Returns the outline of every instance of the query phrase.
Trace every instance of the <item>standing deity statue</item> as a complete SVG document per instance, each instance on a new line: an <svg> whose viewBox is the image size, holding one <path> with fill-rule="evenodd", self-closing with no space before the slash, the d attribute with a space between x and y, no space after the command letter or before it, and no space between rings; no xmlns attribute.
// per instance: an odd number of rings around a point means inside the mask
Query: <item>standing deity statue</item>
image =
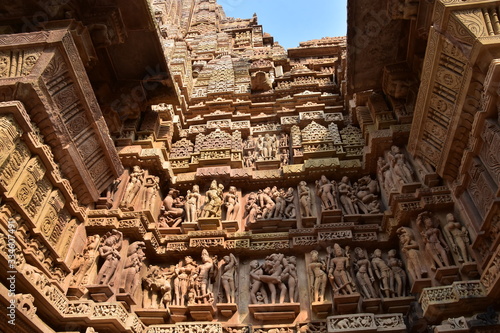
<svg viewBox="0 0 500 333"><path fill-rule="evenodd" d="M205 205L203 208L202 216L206 218L209 217L221 217L221 208L223 201L223 196L222 198L224 186L221 184L217 184L217 180L213 180L208 191L206 193Z"/></svg>
<svg viewBox="0 0 500 333"><path fill-rule="evenodd" d="M417 220L417 225L420 229L422 238L425 244L425 250L428 256L433 259L434 264L431 267L431 269L436 270L435 263L440 268L450 266L447 253L449 250L440 230L431 216L430 212L423 212L418 215Z"/></svg>
<svg viewBox="0 0 500 333"><path fill-rule="evenodd" d="M174 280L175 300L175 304L178 306L186 306L187 302L188 292L192 287L194 290L194 285L198 272L198 266L190 256L186 256L183 261L180 261L175 268L175 272L176 276Z"/></svg>
<svg viewBox="0 0 500 333"><path fill-rule="evenodd" d="M236 297L235 299L236 291L236 286L235 282L236 278L235 277L238 263L234 255L232 253L223 257L224 266L223 264L222 269L221 282L224 292L226 303L236 303Z"/></svg>
<svg viewBox="0 0 500 333"><path fill-rule="evenodd" d="M394 277L392 269L388 265L382 258L382 252L380 249L376 249L372 255L371 263L373 267L375 274L380 282L380 286L382 291L387 298L391 297L394 292Z"/></svg>
<svg viewBox="0 0 500 333"><path fill-rule="evenodd" d="M73 276L71 282L71 286L79 286L82 282L89 271L96 261L98 254L98 248L100 241L100 235L95 235L91 236L87 236L85 247L82 254L77 254L70 268L73 272Z"/></svg>
<svg viewBox="0 0 500 333"><path fill-rule="evenodd" d="M312 217L312 202L311 197L310 190L305 181L301 181L299 184L299 190L298 188L301 213L302 217Z"/></svg>
<svg viewBox="0 0 500 333"><path fill-rule="evenodd" d="M115 285L113 280L116 270L121 258L120 251L122 247L123 235L119 230L114 229L110 232L109 232L104 236L102 244L99 249L100 256L105 260L97 276L96 283L99 284L108 284L111 286Z"/></svg>
<svg viewBox="0 0 500 333"><path fill-rule="evenodd" d="M320 260L318 251L314 250L310 252L311 261L308 266L308 271L310 287L310 293L313 298L313 302L325 302L325 293L327 280L326 265L324 261Z"/></svg>
<svg viewBox="0 0 500 333"><path fill-rule="evenodd" d="M145 254L143 250L146 248L144 241L138 241L131 243L127 251L127 257L124 265L120 290L124 292L129 294L134 295L137 288L140 282L140 275L139 273L145 259Z"/></svg>
<svg viewBox="0 0 500 333"><path fill-rule="evenodd" d="M186 201L185 205L186 217L185 222L197 222L200 212L201 204L201 195L199 192L199 185L193 185L192 191L187 190Z"/></svg>
<svg viewBox="0 0 500 333"><path fill-rule="evenodd" d="M391 285L394 292L395 297L402 297L406 296L406 290L407 276L405 270L402 268L403 266L402 260L396 257L397 252L394 248L388 251L388 263L393 273L391 277L394 279L394 282L391 282L390 286Z"/></svg>
<svg viewBox="0 0 500 333"><path fill-rule="evenodd" d="M123 198L120 205L123 207L131 207L136 196L143 185L144 171L137 165L133 167L133 171L130 175L128 184L127 184Z"/></svg>
<svg viewBox="0 0 500 333"><path fill-rule="evenodd" d="M327 249L329 257L333 253L334 257L330 259L329 266L328 277L332 286L335 295L341 294L345 295L354 293L356 290L355 286L349 272L351 265L350 253L349 250L350 250L349 246L346 246L345 251L341 248L339 244L335 243L333 247L333 252L330 246Z"/></svg>
<svg viewBox="0 0 500 333"><path fill-rule="evenodd" d="M459 262L468 262L472 261L468 247L469 242L470 244L469 235L467 229L454 219L454 215L450 213L446 215L446 224L443 229L447 236L452 246L453 251L457 254Z"/></svg>
<svg viewBox="0 0 500 333"><path fill-rule="evenodd" d="M325 175L322 175L320 180L316 180L316 193L319 198L320 196L322 210L329 210L338 209L336 197L336 182L331 182L327 179Z"/></svg>
<svg viewBox="0 0 500 333"><path fill-rule="evenodd" d="M146 190L144 192L144 197L142 207L143 209L147 209L151 211L153 211L155 204L156 197L159 189L159 177L155 176L151 177L147 177L145 185Z"/></svg>
<svg viewBox="0 0 500 333"><path fill-rule="evenodd" d="M420 259L420 253L418 244L415 240L414 235L412 229L405 227L400 227L397 231L401 245L401 249L406 258L406 262L407 268L410 273L414 279L420 279L427 276L427 271L425 267L422 263Z"/></svg>
<svg viewBox="0 0 500 333"><path fill-rule="evenodd" d="M228 193L225 195L224 199L224 203L227 210L226 211L226 220L231 221L233 221L237 219L240 207L240 205L237 190L235 186L230 186L229 189Z"/></svg>
<svg viewBox="0 0 500 333"><path fill-rule="evenodd" d="M201 303L206 304L211 302L214 300L213 291L213 283L216 273L216 265L206 249L203 249L201 255L202 263L198 265L198 274L195 281L195 287L196 295L195 299L196 303Z"/></svg>
<svg viewBox="0 0 500 333"><path fill-rule="evenodd" d="M365 250L361 249L360 247L356 247L354 251L356 254L356 259L354 264L356 271L356 278L360 287L360 291L364 298L369 299L373 298L377 298L377 293L373 286L374 281L375 281L371 264L365 253Z"/></svg>

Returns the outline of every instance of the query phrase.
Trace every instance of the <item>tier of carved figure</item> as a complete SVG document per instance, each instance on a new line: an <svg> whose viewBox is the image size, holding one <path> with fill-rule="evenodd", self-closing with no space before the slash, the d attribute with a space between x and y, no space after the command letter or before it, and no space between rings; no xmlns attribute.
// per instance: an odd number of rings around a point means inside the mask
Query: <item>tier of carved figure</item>
<svg viewBox="0 0 500 333"><path fill-rule="evenodd" d="M158 219L159 228L177 228L182 226L186 227L186 223L194 224L194 230L199 228L203 229L201 220L210 219L217 219L223 221L237 221L240 228L251 226L259 221L276 220L297 220L299 216L305 226L328 222L328 218L321 217L332 212L339 215L380 214L380 206L378 182L369 176L361 177L357 182L351 183L348 177L342 177L339 182L329 180L324 174L320 179L316 181L314 186L304 181L299 182L297 187L280 188L276 186L270 186L243 195L235 186L229 186L227 191L222 183L213 180L203 196L200 192L200 185L194 185L183 197L177 189L171 188L163 201ZM241 219L244 223L240 224Z"/></svg>
<svg viewBox="0 0 500 333"><path fill-rule="evenodd" d="M470 249L470 242L468 233L464 226L455 220L453 213L446 214L444 223L439 217L433 216L431 212L425 211L418 215L415 222L417 228L404 227L400 227L397 231L400 241L401 249L413 283L412 291L418 291L422 288L432 285L430 277L433 277L442 284L449 284L458 279L458 271L465 277L474 278L477 274L477 268ZM419 231L417 236L415 230Z"/></svg>

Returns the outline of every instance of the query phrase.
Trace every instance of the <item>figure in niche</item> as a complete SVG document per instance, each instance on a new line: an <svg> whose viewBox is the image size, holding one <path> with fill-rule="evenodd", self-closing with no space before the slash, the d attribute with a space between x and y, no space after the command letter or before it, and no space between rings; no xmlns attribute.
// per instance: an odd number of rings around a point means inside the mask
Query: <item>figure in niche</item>
<svg viewBox="0 0 500 333"><path fill-rule="evenodd" d="M402 268L403 266L402 260L396 257L397 252L394 248L388 251L388 263L393 273L391 277L394 277L394 282L391 282L391 288L394 292L395 297L402 297L406 296L406 284L407 278L405 270Z"/></svg>
<svg viewBox="0 0 500 333"><path fill-rule="evenodd" d="M82 254L77 254L75 258L70 267L73 273L73 277L71 281L71 286L79 286L82 282L87 273L95 262L98 254L98 250L97 249L99 245L100 239L100 235L95 235L91 236L88 236L86 240L86 244Z"/></svg>
<svg viewBox="0 0 500 333"><path fill-rule="evenodd" d="M158 309L160 305L162 309L167 307L172 304L172 288L171 283L172 279L175 275L175 267L163 268L163 269L157 266L151 266L148 271L148 275L143 280L143 308L151 308ZM161 303L159 301L157 296L161 295L160 299Z"/></svg>
<svg viewBox="0 0 500 333"><path fill-rule="evenodd" d="M208 217L221 217L221 208L223 200L223 192L224 186L221 184L217 184L217 180L213 180L208 191L206 193L205 205L203 209L203 217L207 218Z"/></svg>
<svg viewBox="0 0 500 333"><path fill-rule="evenodd" d="M253 137L251 136L253 135L249 135L246 141L245 142L245 148L248 149L254 149L255 147L255 142Z"/></svg>
<svg viewBox="0 0 500 333"><path fill-rule="evenodd" d="M393 145L391 148L391 151L387 156L390 168L392 169L393 183L396 184L400 183L402 184L409 183L413 182L413 171L407 161L404 155L400 150L398 146Z"/></svg>
<svg viewBox="0 0 500 333"><path fill-rule="evenodd" d="M268 288L270 292L270 300L271 304L275 304L277 300L277 287L280 291L279 300L279 304L284 304L285 298L287 292L287 288L285 284L282 280L282 273L284 269L283 263L284 255L282 254L273 254L266 257L264 265L264 272L265 274L260 277L263 282L266 283Z"/></svg>
<svg viewBox="0 0 500 333"><path fill-rule="evenodd" d="M143 278L143 308L149 308L158 309L158 295L157 293L158 289L156 283L155 283L159 276L160 268L153 265L148 268L148 272L147 276Z"/></svg>
<svg viewBox="0 0 500 333"><path fill-rule="evenodd" d="M418 243L415 240L413 232L410 228L404 227L400 227L397 231L401 245L401 249L406 258L407 269L412 275L413 279L420 279L427 276L427 271L420 261L420 255Z"/></svg>
<svg viewBox="0 0 500 333"><path fill-rule="evenodd" d="M357 246L354 250L357 258L354 264L356 271L356 278L359 284L361 293L365 299L377 298L377 294L373 286L374 281L375 281L372 268L369 260L366 255L364 250Z"/></svg>
<svg viewBox="0 0 500 333"><path fill-rule="evenodd" d="M176 300L175 304L179 306L185 306L187 298L188 290L192 287L194 287L194 281L198 273L198 266L190 256L186 256L183 261L181 260L178 264L175 269L176 277L174 280L175 300Z"/></svg>
<svg viewBox="0 0 500 333"><path fill-rule="evenodd" d="M283 188L279 189L275 186L274 186L271 191L272 198L275 203L274 213L273 217L276 218L283 218L284 216L284 209L285 211L286 202L284 198L285 193Z"/></svg>
<svg viewBox="0 0 500 333"><path fill-rule="evenodd" d="M421 231L421 235L425 245L425 250L427 254L433 259L434 263L431 267L432 271L436 269L435 263L440 268L442 268L450 265L447 254L449 250L447 245L442 235L440 230L438 229L429 212L423 212L418 215L417 220L417 224Z"/></svg>
<svg viewBox="0 0 500 333"><path fill-rule="evenodd" d="M310 294L313 295L313 302L325 302L325 294L327 278L326 269L326 265L324 261L320 260L318 251L314 250L310 254L311 258L311 262L308 266L308 271L309 279L311 286L310 290Z"/></svg>
<svg viewBox="0 0 500 333"><path fill-rule="evenodd" d="M289 151L284 149L283 149L280 154L280 167L282 168L287 165L289 165L289 159L290 159L289 155Z"/></svg>
<svg viewBox="0 0 500 333"><path fill-rule="evenodd" d="M379 178L382 182L384 189L389 192L395 190L395 185L393 181L392 173L390 167L390 165L382 158L384 157L379 157L378 161L377 162L377 170L379 177Z"/></svg>
<svg viewBox="0 0 500 333"><path fill-rule="evenodd" d="M454 219L454 215L450 213L446 215L446 225L444 226L444 230L452 244L453 251L457 254L459 262L468 262L472 261L471 258L470 253L468 250L469 239L469 235L467 229Z"/></svg>
<svg viewBox="0 0 500 333"><path fill-rule="evenodd" d="M301 181L299 184L299 197L301 212L302 217L312 217L312 204L310 190L305 181Z"/></svg>
<svg viewBox="0 0 500 333"><path fill-rule="evenodd" d="M195 282L196 298L196 303L209 303L213 301L213 293L212 289L214 279L217 273L217 266L213 259L209 255L208 251L204 248L201 255L202 263L198 267L198 274Z"/></svg>
<svg viewBox="0 0 500 333"><path fill-rule="evenodd" d="M427 175L435 172L430 164L420 157L419 158L418 156L414 158L414 163L416 167L416 169L422 180L426 175Z"/></svg>
<svg viewBox="0 0 500 333"><path fill-rule="evenodd" d="M163 201L163 205L161 208L161 215L159 219L160 227L176 227L182 222L184 214L184 205L183 198L179 196L179 191L175 189L171 188L169 192Z"/></svg>
<svg viewBox="0 0 500 333"><path fill-rule="evenodd" d="M136 196L142 186L143 183L144 171L137 165L133 167L133 171L130 175L129 181L126 187L125 192L121 205L123 207L131 207Z"/></svg>
<svg viewBox="0 0 500 333"><path fill-rule="evenodd" d="M142 205L143 209L147 209L151 211L153 211L155 204L156 197L159 189L159 177L155 176L151 176L153 177L148 177L146 180L145 186L146 190L144 192L144 199Z"/></svg>
<svg viewBox="0 0 500 333"><path fill-rule="evenodd" d="M222 268L221 282L223 287L226 300L227 303L236 303L235 295L236 293L235 279L236 269L238 265L237 261L234 255L232 253L227 256L223 257L224 266Z"/></svg>
<svg viewBox="0 0 500 333"><path fill-rule="evenodd" d="M111 202L113 202L115 193L118 191L119 185L121 184L121 180L120 178L116 178L108 187L106 193L106 198Z"/></svg>
<svg viewBox="0 0 500 333"><path fill-rule="evenodd" d="M258 197L256 193L252 192L248 195L246 206L245 204L246 218L246 225L248 225L255 222L256 220L262 216L262 212L257 202L258 202Z"/></svg>
<svg viewBox="0 0 500 333"><path fill-rule="evenodd" d="M286 219L295 219L296 217L296 208L294 202L295 199L294 190L291 186L283 196L286 205L284 213Z"/></svg>
<svg viewBox="0 0 500 333"><path fill-rule="evenodd" d="M244 156L244 166L248 168L251 168L255 166L255 159L256 161L255 151L248 151L246 156Z"/></svg>
<svg viewBox="0 0 500 333"><path fill-rule="evenodd" d="M292 304L298 301L298 287L297 289L298 279L296 265L296 256L291 256L282 258L282 264L284 269L281 275L281 280L288 285L288 290L289 300Z"/></svg>
<svg viewBox="0 0 500 333"><path fill-rule="evenodd" d="M160 286L160 291L162 295L161 299L162 305L162 307L167 308L168 308L168 306L172 305L172 287L171 282L173 277L176 275L174 266L171 266L171 267L163 269L160 278L159 282Z"/></svg>
<svg viewBox="0 0 500 333"><path fill-rule="evenodd" d="M257 260L250 261L250 273L249 271L250 279L250 298L252 304L259 304L268 303L268 298L267 293L261 280L261 277L265 274L262 267Z"/></svg>
<svg viewBox="0 0 500 333"><path fill-rule="evenodd" d="M352 187L349 184L349 178L346 176L344 176L338 186L339 195L342 208L345 214L350 215L359 213L356 206L353 203L354 196Z"/></svg>
<svg viewBox="0 0 500 333"><path fill-rule="evenodd" d="M363 213L368 214L380 213L380 205L378 201L379 186L377 181L370 178L370 176L364 176L358 180L356 190L356 196L357 198L356 203L358 207Z"/></svg>
<svg viewBox="0 0 500 333"><path fill-rule="evenodd" d="M113 286L114 285L113 278L121 258L120 251L122 247L123 235L119 230L113 229L112 231L107 233L104 237L102 246L99 249L100 256L105 259L104 263L99 271L96 281L97 284L101 284Z"/></svg>
<svg viewBox="0 0 500 333"><path fill-rule="evenodd" d="M237 190L235 186L230 186L229 189L228 193L225 195L224 199L224 203L226 207L226 220L231 221L232 221L236 220L239 212L240 206Z"/></svg>
<svg viewBox="0 0 500 333"><path fill-rule="evenodd" d="M346 246L345 251L341 248L339 244L335 243L333 249L333 253L334 257L330 261L329 266L328 277L332 286L335 295L341 294L345 295L354 293L356 289L351 277L348 271L350 268L351 262L350 257L349 246ZM330 258L332 252L332 248L328 246L327 251Z"/></svg>
<svg viewBox="0 0 500 333"><path fill-rule="evenodd" d="M321 201L322 210L329 210L338 209L336 198L335 199L336 193L336 182L334 181L333 183L328 180L325 175L322 175L320 179L316 181L316 194L320 197Z"/></svg>
<svg viewBox="0 0 500 333"><path fill-rule="evenodd" d="M140 281L140 277L139 273L143 263L145 259L145 254L143 250L147 247L145 247L145 243L141 241L138 241L131 244L130 245L127 251L127 256L124 267L122 275L122 280L120 288L121 291L134 295Z"/></svg>
<svg viewBox="0 0 500 333"><path fill-rule="evenodd" d="M192 191L187 191L185 207L186 215L185 222L194 222L198 221L199 213L200 215L201 201L201 195L199 192L199 185L193 185Z"/></svg>
<svg viewBox="0 0 500 333"><path fill-rule="evenodd" d="M272 218L274 213L276 203L272 200L271 195L271 187L267 187L263 190L259 190L257 196L258 194L259 203L262 210L262 219L268 219Z"/></svg>
<svg viewBox="0 0 500 333"><path fill-rule="evenodd" d="M372 255L371 263L377 277L381 284L381 289L384 294L387 298L391 297L394 291L394 278L393 271L382 258L382 252L380 249L376 249Z"/></svg>
<svg viewBox="0 0 500 333"><path fill-rule="evenodd" d="M289 137L287 133L281 133L279 141L279 147L289 147Z"/></svg>

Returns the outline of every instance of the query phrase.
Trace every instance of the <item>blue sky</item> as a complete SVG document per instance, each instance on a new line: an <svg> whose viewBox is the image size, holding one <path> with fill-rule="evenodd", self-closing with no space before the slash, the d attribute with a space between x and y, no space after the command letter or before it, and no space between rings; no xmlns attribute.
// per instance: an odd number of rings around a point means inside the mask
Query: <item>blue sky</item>
<svg viewBox="0 0 500 333"><path fill-rule="evenodd" d="M262 25L264 32L268 32L273 36L275 41L277 41L286 48L297 47L299 42L314 39L319 39L323 37L343 36L346 35L347 24L346 23L347 18L346 7L347 0L218 0L217 2L223 6L226 16L240 18L251 18L254 12L258 15L258 23Z"/></svg>

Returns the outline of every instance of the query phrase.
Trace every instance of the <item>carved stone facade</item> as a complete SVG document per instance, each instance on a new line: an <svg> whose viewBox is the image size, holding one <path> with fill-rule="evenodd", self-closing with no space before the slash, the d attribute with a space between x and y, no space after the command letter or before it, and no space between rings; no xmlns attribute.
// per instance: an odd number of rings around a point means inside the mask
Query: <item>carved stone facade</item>
<svg viewBox="0 0 500 333"><path fill-rule="evenodd" d="M225 17L222 0L167 0L91 3L76 0L34 4L28 1L0 6L0 224L1 328L7 332L295 333L372 332L494 332L500 329L496 299L500 294L500 106L500 59L496 59L500 30L497 1L348 0L348 37L329 37L308 41L286 51L262 28L256 15L247 19Z"/></svg>

